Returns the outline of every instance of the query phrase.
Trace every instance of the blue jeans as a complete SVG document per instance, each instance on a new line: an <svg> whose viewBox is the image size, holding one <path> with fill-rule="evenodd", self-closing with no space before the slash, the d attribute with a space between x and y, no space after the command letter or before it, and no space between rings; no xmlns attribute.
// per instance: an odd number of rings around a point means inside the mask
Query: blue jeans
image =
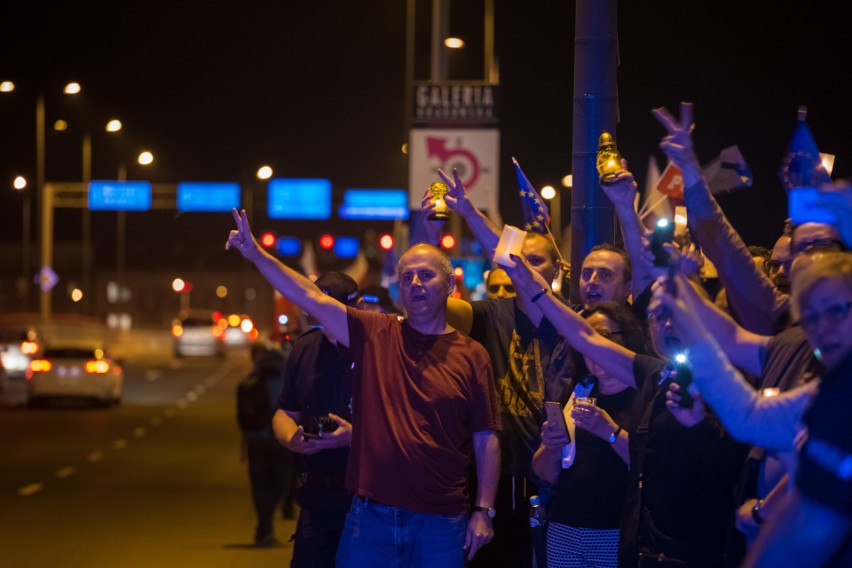
<svg viewBox="0 0 852 568"><path fill-rule="evenodd" d="M443 568L463 568L465 555L464 546L467 524L467 515L449 516L417 513L385 505L356 496L347 515L337 554L337 568L431 568L439 566Z"/></svg>

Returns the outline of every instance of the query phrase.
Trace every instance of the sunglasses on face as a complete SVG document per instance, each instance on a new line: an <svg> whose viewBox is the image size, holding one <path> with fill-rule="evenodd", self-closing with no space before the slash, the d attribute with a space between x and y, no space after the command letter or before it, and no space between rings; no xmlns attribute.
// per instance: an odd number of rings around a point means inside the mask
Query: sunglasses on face
<svg viewBox="0 0 852 568"><path fill-rule="evenodd" d="M801 324L804 329L813 329L817 327L821 321L825 321L831 325L836 325L844 322L847 317L849 312L852 307L852 302L834 304L819 312L811 312L802 315Z"/></svg>
<svg viewBox="0 0 852 568"><path fill-rule="evenodd" d="M514 293L516 288L511 284L493 284L488 286L488 291L493 294L498 293L501 288L505 290L505 292L510 293Z"/></svg>
<svg viewBox="0 0 852 568"><path fill-rule="evenodd" d="M812 248L816 248L842 251L845 248L842 242L833 238L827 237L825 238L819 238L806 241L793 241L791 244L791 249L794 254L799 254Z"/></svg>

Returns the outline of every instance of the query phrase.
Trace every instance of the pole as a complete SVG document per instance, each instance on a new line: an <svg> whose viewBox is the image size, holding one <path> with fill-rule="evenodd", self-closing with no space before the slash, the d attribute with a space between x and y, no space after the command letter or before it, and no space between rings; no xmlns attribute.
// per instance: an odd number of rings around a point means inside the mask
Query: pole
<svg viewBox="0 0 852 568"><path fill-rule="evenodd" d="M22 205L22 253L22 289L23 311L28 311L30 308L30 289L32 285L32 278L30 274L30 250L31 228L31 211L30 192L25 187L24 191Z"/></svg>
<svg viewBox="0 0 852 568"><path fill-rule="evenodd" d="M92 261L91 246L91 215L87 203L82 209L82 268L83 274L82 281L83 297L85 302L84 306L91 308L91 303L87 298L94 293L91 286ZM82 154L82 181L87 188L91 179L92 159L92 142L90 133L86 132L83 137Z"/></svg>
<svg viewBox="0 0 852 568"><path fill-rule="evenodd" d="M41 205L40 212L37 222L40 226L41 267L48 267L52 265L53 216L52 197L51 192L46 190L45 183L46 172L45 139L46 135L45 128L45 107L43 94L37 97L36 112L36 179L37 203ZM43 322L48 322L51 317L51 290L40 289L40 317Z"/></svg>
<svg viewBox="0 0 852 568"><path fill-rule="evenodd" d="M117 283L118 287L117 302L119 306L119 314L123 306L125 295L125 269L126 211L120 210L117 213L117 238L116 242L117 258ZM119 165L118 178L119 181L126 181L127 177L126 167L123 163Z"/></svg>
<svg viewBox="0 0 852 568"><path fill-rule="evenodd" d="M496 84L500 81L494 55L495 50L494 13L494 0L485 0L485 4L484 9L485 13L484 18L484 76L486 81L490 84Z"/></svg>
<svg viewBox="0 0 852 568"><path fill-rule="evenodd" d="M557 188L555 195L551 201L551 231L557 248L559 248L561 244L561 227L562 223L561 218L561 190Z"/></svg>
<svg viewBox="0 0 852 568"><path fill-rule="evenodd" d="M614 134L617 121L617 0L579 0L576 4L573 113L574 119L572 142L573 151L572 162L573 183L571 217L571 255L572 271L570 291L571 302L579 303L579 274L583 258L595 244L614 241L616 225L613 206L600 189L595 164L597 141L602 129Z"/></svg>

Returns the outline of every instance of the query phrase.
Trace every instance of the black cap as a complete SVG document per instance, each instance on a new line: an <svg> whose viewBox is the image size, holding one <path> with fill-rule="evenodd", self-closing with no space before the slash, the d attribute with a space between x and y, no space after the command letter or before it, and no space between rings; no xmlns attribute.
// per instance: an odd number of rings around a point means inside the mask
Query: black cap
<svg viewBox="0 0 852 568"><path fill-rule="evenodd" d="M333 298L346 305L354 306L355 302L359 296L359 291L358 286L354 279L342 272L330 271L320 276L315 282L315 285L325 294Z"/></svg>
<svg viewBox="0 0 852 568"><path fill-rule="evenodd" d="M391 297L390 293L387 288L380 286L369 286L361 289L361 297L366 304L371 304L379 306L388 313L403 313L396 305Z"/></svg>

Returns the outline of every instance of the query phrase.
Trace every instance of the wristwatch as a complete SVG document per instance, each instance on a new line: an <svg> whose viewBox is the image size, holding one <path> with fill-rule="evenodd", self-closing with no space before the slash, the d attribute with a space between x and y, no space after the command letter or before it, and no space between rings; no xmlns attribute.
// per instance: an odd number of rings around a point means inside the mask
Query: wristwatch
<svg viewBox="0 0 852 568"><path fill-rule="evenodd" d="M477 511L485 513L489 519L495 518L496 514L496 509L489 507L473 506L472 509L473 511Z"/></svg>
<svg viewBox="0 0 852 568"><path fill-rule="evenodd" d="M609 443L614 444L617 440L619 435L622 430L622 426L620 426L612 433L611 433L608 439Z"/></svg>

